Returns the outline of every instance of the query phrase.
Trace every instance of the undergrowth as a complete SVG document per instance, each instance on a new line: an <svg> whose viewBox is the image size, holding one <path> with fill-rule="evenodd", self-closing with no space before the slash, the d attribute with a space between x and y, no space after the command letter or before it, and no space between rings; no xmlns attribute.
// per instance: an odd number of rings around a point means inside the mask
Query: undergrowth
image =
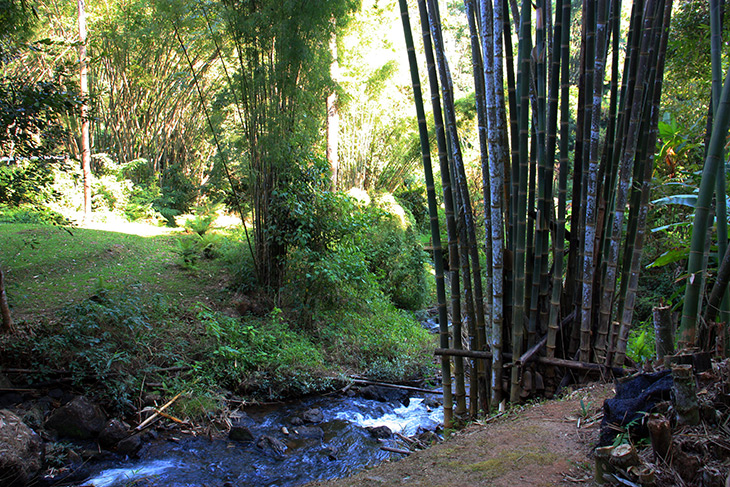
<svg viewBox="0 0 730 487"><path fill-rule="evenodd" d="M206 401L189 404L189 415L227 393L271 401L331 389L351 373L379 379L406 380L423 374L429 366L433 339L414 318L413 310L424 304L427 294L425 257L418 242L412 217L390 198L371 204L358 204L345 197L330 195L323 205L336 222L307 214L307 226L292 227L290 233L307 244L291 246L283 287L267 297L266 307L255 313L232 317L234 293L247 294L253 300L264 293L255 284L250 248L244 231L214 230L206 217L192 221L189 234L177 236L142 237L76 228L72 235L40 225L6 224L7 246L0 250L0 259L9 271L9 295L14 310L26 309L18 325L18 334L0 336L0 367L32 368L31 382L68 380L75 389L84 391L113 411L129 413L142 407L144 393L154 388L166 397L188 390ZM45 311L43 319L34 318L36 308Z"/></svg>

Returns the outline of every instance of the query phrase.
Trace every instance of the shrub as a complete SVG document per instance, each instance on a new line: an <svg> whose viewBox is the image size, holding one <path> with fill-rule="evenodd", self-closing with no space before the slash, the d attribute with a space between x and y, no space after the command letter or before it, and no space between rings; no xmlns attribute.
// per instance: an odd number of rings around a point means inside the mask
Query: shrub
<svg viewBox="0 0 730 487"><path fill-rule="evenodd" d="M168 333L164 324L169 312L165 301L160 296L146 301L144 306L139 295L112 292L100 285L95 294L88 299L65 308L58 321L41 323L28 340L18 340L11 337L1 337L5 342L0 343L4 352L0 359L3 364L23 364L39 371L37 380L47 380L49 368L70 370L74 385L92 384L97 400L109 405L114 411L131 412L133 399L139 393L138 384L142 379L138 374L147 366L158 363L163 366L174 365L179 355L179 349L187 347L185 340L180 334ZM160 343L165 343L167 347L156 347ZM151 357L151 347L156 349Z"/></svg>
<svg viewBox="0 0 730 487"><path fill-rule="evenodd" d="M41 224L64 225L71 225L72 223L61 214L48 208L44 207L30 205L10 206L0 204L0 222L13 223L26 223Z"/></svg>
<svg viewBox="0 0 730 487"><path fill-rule="evenodd" d="M304 335L291 330L286 322L282 319L281 310L275 308L269 316L259 319L252 319L244 323L237 319L213 311L199 303L195 308L198 318L205 327L206 335L213 340L208 342L210 347L204 358L194 366L201 378L214 384L238 391L264 395L274 398L310 392L321 389L326 382L321 366L324 360L318 348Z"/></svg>
<svg viewBox="0 0 730 487"><path fill-rule="evenodd" d="M54 179L53 165L44 159L36 158L23 158L12 162L0 161L0 203L17 205L26 203L40 205L54 199L56 195L51 189Z"/></svg>
<svg viewBox="0 0 730 487"><path fill-rule="evenodd" d="M420 243L410 213L398 205L393 198L386 195L377 200L376 207L384 209L387 213L375 211L375 217L363 240L370 269L377 277L383 292L387 294L398 307L411 310L416 310L423 306L427 293L425 266L426 256Z"/></svg>

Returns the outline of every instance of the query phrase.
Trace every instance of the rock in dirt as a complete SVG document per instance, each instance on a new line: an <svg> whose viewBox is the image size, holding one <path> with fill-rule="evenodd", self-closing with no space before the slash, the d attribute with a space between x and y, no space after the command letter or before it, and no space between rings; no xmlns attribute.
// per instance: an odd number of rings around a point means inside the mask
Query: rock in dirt
<svg viewBox="0 0 730 487"><path fill-rule="evenodd" d="M307 423L318 423L324 421L324 415L320 408L311 408L303 413L302 416L303 421Z"/></svg>
<svg viewBox="0 0 730 487"><path fill-rule="evenodd" d="M45 427L56 431L59 436L76 439L88 439L95 438L102 430L105 427L107 419L99 406L93 403L83 396L77 396L71 401L55 410L46 422Z"/></svg>
<svg viewBox="0 0 730 487"><path fill-rule="evenodd" d="M30 484L42 468L42 443L39 436L24 424L18 416L7 410L0 410L0 483L6 487L22 487Z"/></svg>
<svg viewBox="0 0 730 487"><path fill-rule="evenodd" d="M271 437L267 435L262 435L256 443L257 448L261 449L266 454L279 459L283 458L285 452L287 448L286 444L279 440Z"/></svg>

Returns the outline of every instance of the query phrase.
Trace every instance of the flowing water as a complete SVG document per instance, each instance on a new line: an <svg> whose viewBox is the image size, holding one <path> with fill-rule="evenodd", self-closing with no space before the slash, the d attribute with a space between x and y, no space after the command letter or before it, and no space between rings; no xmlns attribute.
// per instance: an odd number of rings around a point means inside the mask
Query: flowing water
<svg viewBox="0 0 730 487"><path fill-rule="evenodd" d="M284 441L286 448L282 455L276 455L258 448L255 441L248 443L198 437L189 437L172 441L159 441L147 444L139 454L139 459L99 463L89 468L87 480L80 485L97 487L148 486L188 487L265 486L297 486L316 480L343 477L392 457L400 458L403 454L384 452L382 446L405 448L394 439L378 440L371 435L367 427L387 426L392 431L409 437L425 431L434 431L443 421L443 408L429 408L422 398L411 398L408 405L384 403L356 397L318 397L272 409L246 410L246 423L256 439L264 435ZM325 416L323 422L298 427L291 425L291 419L314 407L320 407ZM281 427L286 427L289 434L283 432Z"/></svg>

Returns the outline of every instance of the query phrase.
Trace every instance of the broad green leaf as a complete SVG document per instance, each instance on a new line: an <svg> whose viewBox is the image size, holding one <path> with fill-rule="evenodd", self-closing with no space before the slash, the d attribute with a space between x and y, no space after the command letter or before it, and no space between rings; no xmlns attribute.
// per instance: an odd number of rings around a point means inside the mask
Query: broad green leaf
<svg viewBox="0 0 730 487"><path fill-rule="evenodd" d="M652 204L660 206L663 205L675 204L687 206L693 208L695 207L697 200L697 195L693 194L682 194L678 195L674 195L665 197L652 201Z"/></svg>
<svg viewBox="0 0 730 487"><path fill-rule="evenodd" d="M647 268L660 267L683 260L687 258L689 254L689 247L683 247L670 250L662 254L655 260L653 262L646 266Z"/></svg>

